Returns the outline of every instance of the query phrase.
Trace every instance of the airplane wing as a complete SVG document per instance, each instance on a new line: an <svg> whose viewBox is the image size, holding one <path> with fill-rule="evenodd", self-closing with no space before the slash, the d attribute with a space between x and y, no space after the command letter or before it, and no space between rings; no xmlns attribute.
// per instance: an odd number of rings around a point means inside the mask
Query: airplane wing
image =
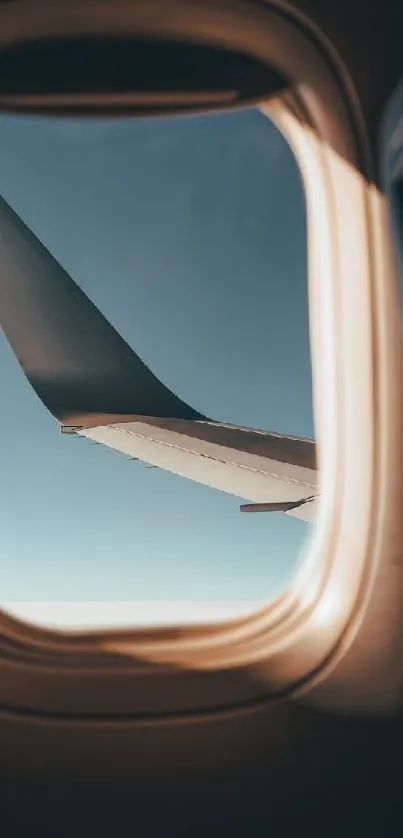
<svg viewBox="0 0 403 838"><path fill-rule="evenodd" d="M45 406L60 424L63 432L81 435L140 460L253 502L257 511L281 511L309 521L314 519L317 488L316 450L314 441L215 422L185 403L155 376L6 202L0 198L0 324L29 382Z"/></svg>

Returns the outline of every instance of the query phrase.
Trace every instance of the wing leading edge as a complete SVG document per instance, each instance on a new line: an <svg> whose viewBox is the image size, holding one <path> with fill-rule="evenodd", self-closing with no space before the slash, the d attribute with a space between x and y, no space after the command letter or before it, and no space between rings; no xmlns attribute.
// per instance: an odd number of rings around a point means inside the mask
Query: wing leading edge
<svg viewBox="0 0 403 838"><path fill-rule="evenodd" d="M314 517L317 486L316 448L313 441L214 422L181 400L155 376L6 202L0 198L0 324L29 382L45 406L60 424L64 433L77 433L138 459L261 505L268 511L280 511L308 520Z"/></svg>

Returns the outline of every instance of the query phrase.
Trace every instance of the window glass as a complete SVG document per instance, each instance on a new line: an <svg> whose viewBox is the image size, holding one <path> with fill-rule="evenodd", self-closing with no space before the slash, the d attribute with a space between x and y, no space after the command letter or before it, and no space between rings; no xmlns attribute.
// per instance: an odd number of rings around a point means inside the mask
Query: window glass
<svg viewBox="0 0 403 838"><path fill-rule="evenodd" d="M218 422L310 438L314 436L308 320L306 219L302 180L293 156L281 133L258 108L220 114L146 119L103 120L0 116L1 195L151 370L171 390L200 413ZM182 477L79 436L61 434L57 423L28 383L7 340L0 329L0 365L2 388L0 431L2 466L0 477L0 588L3 605L39 623L55 619L55 603L76 603L76 620L84 625L85 603L110 601L109 617L88 617L90 622L119 622L119 602L142 603L137 615L121 608L122 622L159 622L171 608L169 620L190 620L184 603L193 602L193 620L240 613L282 591L300 560L310 524L280 512L250 515L239 512L245 499ZM7 271L0 252L0 283Z"/></svg>

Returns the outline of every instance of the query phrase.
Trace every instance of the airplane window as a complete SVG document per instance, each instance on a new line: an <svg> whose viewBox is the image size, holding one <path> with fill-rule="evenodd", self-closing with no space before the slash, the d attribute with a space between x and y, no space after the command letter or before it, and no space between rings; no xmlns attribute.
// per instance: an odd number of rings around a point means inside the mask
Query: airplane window
<svg viewBox="0 0 403 838"><path fill-rule="evenodd" d="M306 218L302 180L291 150L274 124L257 108L217 114L143 119L100 120L0 115L0 364L2 388L0 430L2 466L0 474L0 588L3 607L34 623L54 625L184 622L223 618L252 609L285 588L301 558L312 518L303 511L314 503L316 482L308 319Z"/></svg>

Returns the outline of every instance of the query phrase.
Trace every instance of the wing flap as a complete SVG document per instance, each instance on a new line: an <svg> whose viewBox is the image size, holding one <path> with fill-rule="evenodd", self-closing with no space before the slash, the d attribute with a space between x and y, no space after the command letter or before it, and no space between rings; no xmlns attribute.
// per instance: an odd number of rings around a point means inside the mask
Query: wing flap
<svg viewBox="0 0 403 838"><path fill-rule="evenodd" d="M245 429L220 425L214 426L214 442L211 441L211 423L200 421L160 421L156 424L145 419L134 422L127 422L82 429L78 433L130 456L214 488L257 503L293 504L310 499L315 493L317 485L317 470L286 461L279 435L259 432L259 447L255 441L253 454L249 449L249 432ZM301 440L301 448L307 444L307 440ZM277 459L273 457L274 440ZM285 443L290 439L283 436ZM316 443L310 442L312 449ZM299 441L294 439L297 447Z"/></svg>

